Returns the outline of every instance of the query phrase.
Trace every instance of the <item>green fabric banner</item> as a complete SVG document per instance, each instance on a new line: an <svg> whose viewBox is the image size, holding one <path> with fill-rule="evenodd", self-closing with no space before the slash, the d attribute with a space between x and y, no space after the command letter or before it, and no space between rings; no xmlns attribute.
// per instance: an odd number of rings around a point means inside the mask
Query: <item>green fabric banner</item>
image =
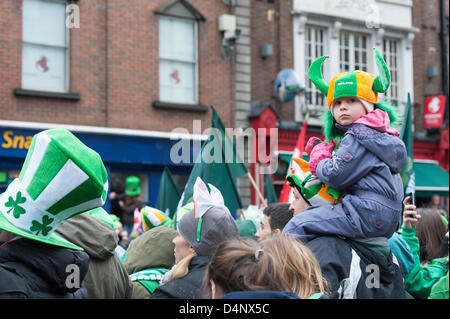
<svg viewBox="0 0 450 319"><path fill-rule="evenodd" d="M243 208L241 200L234 181L237 178L247 173L247 169L237 153L234 145L231 139L227 134L224 126L220 118L212 106L212 111L211 128L213 128L207 141L203 145L198 155L184 190L182 197L182 207L193 197L193 187L197 177L199 177L206 183L210 183L220 190L224 199L225 206L231 211Z"/></svg>
<svg viewBox="0 0 450 319"><path fill-rule="evenodd" d="M177 209L177 206L180 200L181 196L181 191L177 184L174 181L171 173L167 167L165 167L161 177L161 179L158 192L158 196L155 209L156 208L166 213L172 218L175 213Z"/></svg>
<svg viewBox="0 0 450 319"><path fill-rule="evenodd" d="M400 133L400 138L405 144L407 152L407 161L405 165L400 174L403 182L405 196L415 192L415 179L413 161L413 142L412 119L412 109L410 95L408 92L408 98L402 125Z"/></svg>
<svg viewBox="0 0 450 319"><path fill-rule="evenodd" d="M275 191L272 181L269 174L265 174L264 177L264 182L265 198L267 199L267 203L269 204L278 202L278 198Z"/></svg>

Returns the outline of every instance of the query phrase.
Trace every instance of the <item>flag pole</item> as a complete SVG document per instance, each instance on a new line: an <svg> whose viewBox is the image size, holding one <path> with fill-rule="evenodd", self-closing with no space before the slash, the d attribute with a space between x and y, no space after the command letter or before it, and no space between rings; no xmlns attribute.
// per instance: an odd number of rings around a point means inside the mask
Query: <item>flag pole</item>
<svg viewBox="0 0 450 319"><path fill-rule="evenodd" d="M302 159L305 146L306 131L307 127L307 122L309 118L309 108L305 115L303 124L297 139L296 145L293 152L292 157L297 156ZM279 202L289 202L290 195L292 191L291 187L290 187L285 179L279 198ZM291 158L287 172L285 177L292 172L293 163L296 168L297 164Z"/></svg>
<svg viewBox="0 0 450 319"><path fill-rule="evenodd" d="M243 216L243 219L246 220L246 216L245 215L243 207L242 209L241 207L240 212L241 216Z"/></svg>
<svg viewBox="0 0 450 319"><path fill-rule="evenodd" d="M256 183L250 173L251 172L247 172L247 175L253 187L256 191L259 197L259 198L262 202L265 208L266 206L267 208L267 204L264 198L256 184Z"/></svg>

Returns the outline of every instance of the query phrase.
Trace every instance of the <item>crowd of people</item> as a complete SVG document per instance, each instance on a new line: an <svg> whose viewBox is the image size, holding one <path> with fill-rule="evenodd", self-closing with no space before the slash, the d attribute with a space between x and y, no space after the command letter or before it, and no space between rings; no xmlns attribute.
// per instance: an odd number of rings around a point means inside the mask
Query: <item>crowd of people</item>
<svg viewBox="0 0 450 319"><path fill-rule="evenodd" d="M199 177L193 185L193 198L171 218L163 212L144 205L140 198L139 177L128 176L124 194L109 193L110 199L118 202L117 216L107 212L102 208L109 190L107 173L100 156L67 130L60 128L43 131L34 136L20 174L0 197L0 298L200 299L428 299L449 299L448 258L448 212L434 200L431 207L416 207L409 196L405 197L400 173L406 162L406 149L392 125L396 119L393 109L378 101L378 93L386 92L390 82L389 72L379 52L374 50L380 74L376 76L362 71L346 72L336 75L328 85L324 80L320 70L325 57L314 61L308 73L313 83L326 95L329 109L325 114L324 141L312 137L305 146L310 162L293 158L300 169L285 178L295 195L292 203L274 203L265 207L258 222L234 218L224 203L224 195L211 183L206 183ZM253 222L253 231L242 226Z"/></svg>

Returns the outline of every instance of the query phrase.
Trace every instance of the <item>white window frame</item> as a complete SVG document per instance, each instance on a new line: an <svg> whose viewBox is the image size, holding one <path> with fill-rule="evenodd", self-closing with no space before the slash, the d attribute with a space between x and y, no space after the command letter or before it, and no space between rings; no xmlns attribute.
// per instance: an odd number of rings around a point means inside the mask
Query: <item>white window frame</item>
<svg viewBox="0 0 450 319"><path fill-rule="evenodd" d="M331 81L331 77L336 75L342 71L341 67L340 54L341 47L340 42L340 36L341 32L348 32L352 34L358 34L366 36L366 49L367 47L366 62L367 72L377 75L378 73L375 62L372 48L377 47L384 55L383 48L383 41L385 37L393 40L397 40L397 71L398 109L399 115L403 114L405 108L406 96L408 92L413 96L412 59L412 52L410 30L398 30L391 28L381 29L368 29L352 22L338 20L334 22L329 21L328 17L309 16L306 14L299 14L294 16L293 30L294 34L294 67L300 78L301 84L307 88L309 79L307 73L309 67L306 56L307 36L306 31L308 26L323 28L326 30L324 53L331 57L325 60L322 70L325 81ZM295 121L302 123L307 109L321 108L325 111L327 107L326 103L320 106L308 105L307 100L304 94L301 94L296 97L295 106ZM316 126L322 126L324 123L311 112L307 125ZM384 94L379 93L379 99L381 102L384 98ZM350 70L355 70L353 61ZM354 61L353 55L351 60Z"/></svg>
<svg viewBox="0 0 450 319"><path fill-rule="evenodd" d="M362 32L358 32L351 30L345 29L347 30L341 30L339 37L339 66L340 72L344 72L356 70L366 71L367 73L370 68L370 54L372 53L370 49L371 39L371 35ZM360 44L357 48L355 45L355 37L366 37L366 48L364 49ZM349 61L347 62L343 60L343 49L348 48L349 54ZM349 39L348 47L343 45L342 38L345 34L349 35ZM366 60L364 64L361 60L362 56L362 52L365 50L366 56ZM361 58L358 65L356 64L355 57L355 53ZM348 69L344 68L344 63L348 65Z"/></svg>
<svg viewBox="0 0 450 319"><path fill-rule="evenodd" d="M306 68L310 68L309 67L313 61L322 56L327 54L328 31L328 27L311 24L307 24L305 27L304 54L304 61ZM326 96L316 88L307 75L307 72L305 72L305 103L309 110L313 113L312 116L313 116L322 109L325 104L326 106ZM316 52L312 55L308 57L308 49L310 45L312 50L314 49L317 50L318 45L321 48L318 50L322 52ZM323 32L322 37L322 43L317 43L316 38L317 32L321 31ZM308 32L311 31L311 40L308 40ZM310 93L312 96L310 100L309 100L306 95ZM327 73L326 70L323 70L324 73Z"/></svg>
<svg viewBox="0 0 450 319"><path fill-rule="evenodd" d="M54 89L56 90L47 89L49 88L44 89L37 87L32 87L24 86L22 81L23 77L23 63L21 70L21 85L22 89L53 92L59 92L68 93L70 86L70 30L66 26L66 20L67 16L66 15L63 24L65 31L65 46L44 44L30 41L24 41L22 33L22 55L23 53L23 44L28 44L41 46L45 47L60 48L65 48L65 64L64 89L62 90ZM38 0L41 2L52 2L61 3L67 5L67 0ZM22 16L22 28L23 26L23 14ZM23 3L28 0L22 0L22 5Z"/></svg>
<svg viewBox="0 0 450 319"><path fill-rule="evenodd" d="M331 44L332 34L332 28L333 24L329 21L303 16L296 16L294 20L294 50L295 54L294 61L294 69L299 76L300 83L307 89L308 82L311 82L307 74L310 66L306 64L306 28L308 27L324 29L324 45L323 49L324 55L331 56L330 52L332 48ZM326 96L323 105L315 105L307 103L305 94L298 94L295 99L295 121L300 122L304 122L304 116L308 110L310 114L308 125L315 125L319 126L323 125L320 116L326 107ZM326 59L323 65L322 72L325 79L328 79L330 73L333 69L333 63L332 59ZM314 90L319 90L315 87L314 85Z"/></svg>
<svg viewBox="0 0 450 319"><path fill-rule="evenodd" d="M397 105L398 105L402 102L405 102L400 99L400 92L401 92L400 88L399 75L400 75L399 68L399 55L401 47L401 42L399 39L392 37L384 37L382 47L383 56L391 73L391 84L388 90L384 96L391 101ZM394 53L396 57L395 66L393 65L392 56L390 49L393 42L395 43L395 53ZM393 92L393 87L395 89Z"/></svg>
<svg viewBox="0 0 450 319"><path fill-rule="evenodd" d="M177 17L161 15L159 20L164 19L179 21L191 21L194 25L194 60L187 60L161 57L161 53L159 50L158 53L159 61L163 60L194 64L194 74L195 78L194 91L194 101L183 101L166 99L162 100L161 97L161 90L160 88L161 84L160 79L161 75L158 70L159 77L158 84L159 100L162 102L166 102L180 104L190 104L195 105L199 103L199 74L198 70L199 66L198 59L198 21L191 19L177 18ZM158 35L158 47L160 47L161 40ZM159 21L158 29L159 35L160 31L161 25Z"/></svg>

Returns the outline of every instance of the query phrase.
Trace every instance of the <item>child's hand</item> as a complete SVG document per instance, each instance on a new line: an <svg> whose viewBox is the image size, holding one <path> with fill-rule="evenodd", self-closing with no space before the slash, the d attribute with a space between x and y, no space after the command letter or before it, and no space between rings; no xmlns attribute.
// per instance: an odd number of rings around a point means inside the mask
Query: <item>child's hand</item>
<svg viewBox="0 0 450 319"><path fill-rule="evenodd" d="M421 217L415 210L416 210L416 206L411 204L409 204L412 196L408 196L404 199L403 203L405 207L404 206L403 217L403 227L406 228L411 228L415 227L418 221Z"/></svg>
<svg viewBox="0 0 450 319"><path fill-rule="evenodd" d="M333 142L331 141L329 142L324 142L319 144L312 149L310 156L309 166L311 173L311 174L316 175L316 170L318 163L324 159L328 158L332 158L332 152L335 146Z"/></svg>
<svg viewBox="0 0 450 319"><path fill-rule="evenodd" d="M321 143L323 141L316 137L311 137L308 141L305 147L305 152L306 152L308 156L310 156L312 149L317 145Z"/></svg>

